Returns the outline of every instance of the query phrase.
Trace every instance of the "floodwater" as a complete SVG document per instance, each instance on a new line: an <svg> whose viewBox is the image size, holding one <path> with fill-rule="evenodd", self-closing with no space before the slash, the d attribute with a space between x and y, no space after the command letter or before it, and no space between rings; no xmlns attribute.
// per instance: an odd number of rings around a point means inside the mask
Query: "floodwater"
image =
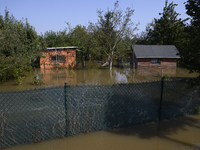
<svg viewBox="0 0 200 150"><path fill-rule="evenodd" d="M46 141L40 143L19 145L6 148L4 149L9 150L134 150L132 149L144 150L200 150L200 115L188 115L167 120L163 120L159 122L152 122L140 124L122 128L112 129L104 131L100 131L74 136L69 137L61 139L54 139ZM128 68L113 68L111 72L109 69L96 69L78 70L70 71L65 69L63 70L45 70L41 69L35 70L29 73L24 79L21 85L15 85L15 82L12 80L5 82L0 82L0 90L20 89L31 88L35 88L47 86L51 86L64 85L65 82L70 85L83 84L109 84L122 82L127 83L138 81L156 80L160 79L161 69L145 69L135 70L135 72ZM195 77L199 74L189 74L188 70L180 68L174 69L163 69L163 74L167 74L171 77ZM41 86L32 85L32 79L34 75L40 76L42 74L45 85Z"/></svg>
<svg viewBox="0 0 200 150"><path fill-rule="evenodd" d="M100 131L84 134L79 135L77 136L60 139L55 139L39 143L31 144L20 145L6 148L6 150L134 150L132 149L141 150L200 150L200 115L189 115L187 116L183 116L170 119L166 119L161 121L145 123L121 128L112 129L104 131Z"/></svg>
<svg viewBox="0 0 200 150"><path fill-rule="evenodd" d="M47 86L51 86L64 85L66 81L68 85L85 84L101 84L124 83L128 83L140 81L155 80L156 80L160 79L161 69L136 69L135 72L132 70L128 68L120 68L112 67L114 68L110 71L108 68L104 69L100 69L72 70L70 71L66 69L60 70L52 70L36 69L29 73L27 75L23 80L21 85L16 85L14 80L12 80L4 82L0 82L0 90L4 90L34 88L42 87ZM163 74L166 74L167 76L174 77L195 77L199 75L197 73L189 74L189 70L181 68L177 68L175 69L163 69ZM37 75L39 79L42 75L43 76L43 80L45 84L41 86L39 85L34 85L32 84L34 75Z"/></svg>

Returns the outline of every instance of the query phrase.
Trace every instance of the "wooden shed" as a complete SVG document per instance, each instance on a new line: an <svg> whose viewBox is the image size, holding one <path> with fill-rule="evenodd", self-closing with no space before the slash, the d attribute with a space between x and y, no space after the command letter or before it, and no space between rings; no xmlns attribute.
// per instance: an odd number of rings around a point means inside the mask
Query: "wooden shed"
<svg viewBox="0 0 200 150"><path fill-rule="evenodd" d="M72 46L70 47L59 47L47 48L47 49L43 51L43 54L44 58L40 58L40 68L44 68L48 69L52 68L61 67L61 66L65 68L70 67L68 66L74 67L76 64L76 52L78 49L78 47Z"/></svg>
<svg viewBox="0 0 200 150"><path fill-rule="evenodd" d="M179 52L175 46L173 45L132 45L132 49L133 53L131 57L131 63L130 61L131 67L132 68L171 68L176 68L177 64L177 59L180 58L177 54Z"/></svg>

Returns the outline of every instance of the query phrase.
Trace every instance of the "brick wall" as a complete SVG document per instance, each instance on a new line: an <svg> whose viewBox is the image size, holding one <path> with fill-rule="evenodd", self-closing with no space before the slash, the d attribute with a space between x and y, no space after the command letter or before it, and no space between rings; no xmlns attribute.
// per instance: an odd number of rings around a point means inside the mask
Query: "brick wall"
<svg viewBox="0 0 200 150"><path fill-rule="evenodd" d="M161 58L160 60L160 64L151 64L151 59L147 58L139 58L141 59L137 59L137 68L176 68L177 64L176 60L178 59L175 58Z"/></svg>
<svg viewBox="0 0 200 150"><path fill-rule="evenodd" d="M72 49L56 50L57 52L55 52L55 48L54 50L46 50L43 52L43 56L45 56L45 58L41 58L40 61L40 68L52 68L56 67L56 61L53 61L51 58L51 56L55 56L56 54L57 53L57 65L58 67L63 66L65 68L67 68L69 65L73 67L76 65L76 49ZM61 62L59 62L58 56L64 56L64 60Z"/></svg>

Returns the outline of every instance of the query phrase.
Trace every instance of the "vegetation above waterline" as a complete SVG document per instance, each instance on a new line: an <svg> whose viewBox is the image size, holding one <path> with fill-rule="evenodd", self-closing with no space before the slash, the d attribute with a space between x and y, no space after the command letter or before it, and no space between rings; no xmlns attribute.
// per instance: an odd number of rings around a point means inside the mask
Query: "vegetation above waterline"
<svg viewBox="0 0 200 150"><path fill-rule="evenodd" d="M140 44L175 45L180 52L181 59L179 60L179 64L193 72L200 73L199 65L200 67L200 26L199 28L200 20L200 0L188 0L185 3L186 12L190 17L190 23L188 23L188 18L182 20L178 18L179 13L175 11L176 4L170 3L166 0L166 3L160 18L156 19L151 23L147 25L146 31L141 33L141 35L135 35L134 32L138 27L131 20L134 10L128 7L125 12L125 13L120 9L118 0L114 5L114 9L107 9L107 11L97 11L98 20L97 23L89 22L88 27L78 25L72 29L68 22L66 28L60 31L47 31L42 35L38 35L34 29L34 27L29 24L27 19L19 21L15 19L13 15L10 15L7 9L5 11L5 16L0 16L0 80L4 81L15 78L17 84L21 84L23 78L26 72L30 71L32 67L36 67L39 66L38 58L42 57L41 52L43 50L47 47L61 47L73 45L77 46L82 50L86 52L85 56L86 60L92 60L96 59L110 63L110 70L112 67L112 63L114 59L119 59L127 57L127 54L130 54L130 47L132 43ZM77 52L77 58L81 58L77 63L81 62L82 56L82 52ZM199 84L200 80L200 76L192 83L192 85Z"/></svg>

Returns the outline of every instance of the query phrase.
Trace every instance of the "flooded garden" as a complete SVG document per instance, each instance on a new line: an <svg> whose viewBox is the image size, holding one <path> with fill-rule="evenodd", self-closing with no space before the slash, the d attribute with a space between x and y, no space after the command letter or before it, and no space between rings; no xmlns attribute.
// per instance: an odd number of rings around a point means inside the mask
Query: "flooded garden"
<svg viewBox="0 0 200 150"><path fill-rule="evenodd" d="M69 150L95 150L123 150L121 149L128 150L137 149L144 150L148 149L149 150L200 150L200 115L189 115L187 116L177 117L175 118L163 120L159 122L152 122L135 125L126 127L113 129L104 131L99 131L91 133L78 135L79 136L74 136L61 139L56 139L34 144L28 144L10 147L6 148L6 150Z"/></svg>
<svg viewBox="0 0 200 150"><path fill-rule="evenodd" d="M161 69L139 69L133 70L127 67L115 67L111 70L108 68L86 68L84 69L71 70L67 69L36 69L29 73L24 79L21 85L16 85L14 80L0 83L0 90L45 88L46 95L41 96L42 92L35 90L26 95L26 91L15 97L16 105L11 111L15 110L19 113L14 114L14 120L20 119L19 128L12 125L12 131L7 128L11 120L5 117L7 112L9 116L11 112L8 108L12 107L13 101L7 104L2 101L2 105L7 105L5 114L1 113L0 119L4 121L1 125L2 135L1 143L6 145L3 133L12 134L9 138L13 143L17 143L14 139L18 136L16 133L22 134L18 131L26 126L30 139L32 139L31 134L32 130L42 137L33 137L36 141L29 144L21 144L4 148L7 150L23 150L27 149L40 150L62 150L67 149L74 150L79 149L88 150L93 149L104 150L139 149L166 150L170 149L183 150L193 150L200 149L200 116L199 114L180 116L180 115L187 111L185 108L188 107L188 112L195 109L195 104L199 102L198 93L198 87L195 91L184 89L180 92L180 88L184 83L169 82L164 89L163 119L158 122L157 109L159 108L160 92L160 87ZM60 85L62 86L58 88L62 94L65 82L69 85L82 85L75 87L76 86L69 87L67 95L69 100L68 103L68 116L74 120L69 122L69 130L80 133L72 135L71 133L69 137L63 136L55 139L54 135L48 140L40 142L40 138L46 139L47 133L43 134L42 130L51 132L51 127L59 136L60 132L65 133L65 117L64 94L57 99L62 100L57 104L55 98L59 94L58 90L52 88ZM180 68L174 69L163 69L163 74L166 78L177 77L187 78L190 77L195 77L199 74L189 74L188 70ZM34 79L38 81L43 81L44 84L34 84ZM130 86L127 84L120 84L110 87L115 83L131 83ZM26 112L28 119L27 123L26 117L19 119L22 113L24 117ZM62 126L56 127L55 122L59 122ZM131 84L136 82L143 82L143 84ZM148 84L142 81L153 81ZM4 92L0 94L5 95L10 93ZM28 106L22 108L22 103ZM32 121L37 125L32 127ZM171 118L168 116L179 116L177 117ZM20 141L27 141L21 138ZM16 93L11 93L13 97ZM104 86L95 86L97 85L106 85ZM34 103L28 101L30 100L34 101ZM95 85L94 87L87 85Z"/></svg>
<svg viewBox="0 0 200 150"><path fill-rule="evenodd" d="M109 68L99 68L100 65L97 63L95 63L94 67L87 67L87 64L85 69L78 69L74 70L62 69L34 69L29 73L26 76L22 81L22 85L16 85L16 81L12 80L9 80L5 82L0 82L0 90L24 89L36 88L43 87L63 85L64 85L66 81L68 85L90 84L102 84L125 83L129 83L143 81L156 80L160 80L161 78L161 71L163 70L163 75L167 77L167 78L174 77L178 77L189 78L196 77L199 75L196 73L190 74L188 70L183 68L170 69L159 69L155 68L143 69L136 69L134 70L129 67L130 66L113 67L111 71ZM42 77L42 81L45 83L42 85L37 85L33 84L34 77L36 77L39 81Z"/></svg>

